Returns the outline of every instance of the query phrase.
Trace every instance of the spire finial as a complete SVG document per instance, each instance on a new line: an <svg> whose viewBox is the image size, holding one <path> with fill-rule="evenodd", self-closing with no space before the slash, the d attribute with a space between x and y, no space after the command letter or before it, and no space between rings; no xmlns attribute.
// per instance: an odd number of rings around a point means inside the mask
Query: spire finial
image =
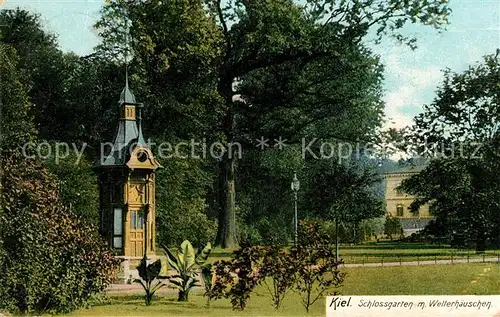
<svg viewBox="0 0 500 317"><path fill-rule="evenodd" d="M129 33L128 20L126 17L125 22L125 48L124 52L125 72L125 86L121 94L119 103L135 103L135 97L129 88L128 77L128 63L129 37Z"/></svg>
<svg viewBox="0 0 500 317"><path fill-rule="evenodd" d="M125 78L126 76L125 81L126 81L125 86L128 90L129 87L128 82L128 64L126 64L126 67Z"/></svg>
<svg viewBox="0 0 500 317"><path fill-rule="evenodd" d="M129 41L128 37L129 35L128 18L125 18L125 30L126 28L125 35L125 51L124 55L125 63L125 74L126 80L125 87L128 88L128 55Z"/></svg>

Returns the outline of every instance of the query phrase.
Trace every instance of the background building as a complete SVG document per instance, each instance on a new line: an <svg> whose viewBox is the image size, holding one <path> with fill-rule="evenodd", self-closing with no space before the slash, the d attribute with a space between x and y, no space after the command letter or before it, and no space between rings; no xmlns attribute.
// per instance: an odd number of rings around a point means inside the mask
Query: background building
<svg viewBox="0 0 500 317"><path fill-rule="evenodd" d="M425 227L429 221L433 218L429 211L429 205L424 205L416 212L411 212L409 208L410 204L415 200L415 197L407 194L398 188L403 180L416 174L423 170L424 166L411 166L398 169L394 171L385 173L385 181L386 185L385 190L386 210L386 214L399 218L403 226L405 236L419 231Z"/></svg>

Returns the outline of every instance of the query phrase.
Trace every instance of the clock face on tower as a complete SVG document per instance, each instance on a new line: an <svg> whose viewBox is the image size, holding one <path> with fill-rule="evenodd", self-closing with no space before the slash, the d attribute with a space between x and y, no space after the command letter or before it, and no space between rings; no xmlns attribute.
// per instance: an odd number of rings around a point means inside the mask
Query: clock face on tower
<svg viewBox="0 0 500 317"><path fill-rule="evenodd" d="M145 146L138 146L133 149L130 155L130 158L126 164L130 169L144 169L155 170L160 166L155 159L151 149Z"/></svg>
<svg viewBox="0 0 500 317"><path fill-rule="evenodd" d="M148 155L147 152L143 151L139 151L141 152L138 152L137 156L137 160L142 163L143 163L148 159Z"/></svg>

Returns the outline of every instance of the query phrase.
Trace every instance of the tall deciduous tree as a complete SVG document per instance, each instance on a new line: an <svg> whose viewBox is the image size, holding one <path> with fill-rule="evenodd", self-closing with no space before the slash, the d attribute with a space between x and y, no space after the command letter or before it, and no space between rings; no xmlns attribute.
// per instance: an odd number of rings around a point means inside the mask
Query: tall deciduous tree
<svg viewBox="0 0 500 317"><path fill-rule="evenodd" d="M376 193L375 187L381 180L378 176L373 168L356 166L355 164L331 164L331 162L320 162L316 168L314 168L314 173L311 177L311 185L307 194L309 198L309 204L312 211L319 218L333 220L338 224L352 224L355 228L363 220L382 216L384 213L384 205L382 197Z"/></svg>
<svg viewBox="0 0 500 317"><path fill-rule="evenodd" d="M22 146L25 142L32 141L36 133L31 114L31 104L28 97L26 85L21 80L21 76L18 70L17 66L19 59L15 49L11 46L0 43L0 116L1 120L0 131L0 149L5 151L10 150L14 150Z"/></svg>
<svg viewBox="0 0 500 317"><path fill-rule="evenodd" d="M453 244L473 246L478 250L484 250L487 246L500 246L500 222L498 216L500 209L499 199L500 195L500 179L498 175L500 152L500 135L499 131L500 113L500 64L497 56L490 55L484 57L484 62L470 66L464 73L454 73L449 70L445 70L443 83L439 88L435 100L424 108L424 112L415 118L415 124L410 131L409 135L412 139L410 148L425 154L432 159L428 167L422 172L404 182L403 186L406 191L419 197L410 207L415 210L425 203L430 203L441 232L436 233L448 237Z"/></svg>
<svg viewBox="0 0 500 317"><path fill-rule="evenodd" d="M408 22L425 24L438 28L446 26L449 11L445 0L423 1L392 0L388 1L356 1L313 0L298 2L289 0L229 1L174 0L166 1L152 0L140 3L116 2L105 7L103 20L97 24L102 28L104 48L110 53L117 45L117 35L120 31L120 7L126 8L123 18L130 19L134 60L153 81L148 87L150 95L169 96L169 90L176 89L175 98L163 98L163 104L172 104L154 111L163 117L178 117L182 105L182 115L191 117L190 125L197 122L199 110L212 109L206 114L216 114L215 120L203 125L210 131L216 131L222 135L229 146L244 134L267 130L265 124L271 122L275 130L283 120L273 121L273 117L285 117L287 134L294 135L312 123L323 121L325 116L336 125L343 118L337 115L350 106L356 106L364 115L363 102L377 100L376 94L362 89L363 94L357 94L355 76L365 74L366 68L354 71L362 65L367 66L367 59L361 58L367 53L359 44L367 35L372 27L376 28L376 41L386 34L413 46L415 39L403 37L398 31ZM216 243L224 247L235 247L238 242L236 227L236 160L227 149L217 168L220 178L218 183L219 223ZM294 89L285 88L301 97L288 104L279 90L282 86L272 80L274 74L278 82L291 83ZM329 69L339 69L341 74L351 78L345 86L343 80L333 81L338 73L334 70L328 73L323 70L327 62ZM265 102L258 99L264 83L276 89L269 89L267 95L274 98ZM322 95L322 82L340 85L333 95L331 89ZM308 99L307 108L289 117L302 99ZM239 82L245 88L242 98L237 98ZM255 111L247 109L255 103ZM373 68L379 64L372 60ZM375 122L378 115L375 107Z"/></svg>
<svg viewBox="0 0 500 317"><path fill-rule="evenodd" d="M41 139L52 139L52 136L64 133L61 124L65 121L58 110L64 103L65 66L62 52L58 49L56 40L54 36L44 31L40 21L40 17L25 10L17 9L15 10L1 10L0 15L0 42L11 46L16 49L19 60L17 66L33 106L30 113L34 115L34 122Z"/></svg>
<svg viewBox="0 0 500 317"><path fill-rule="evenodd" d="M72 53L65 54L60 50L55 36L44 30L40 17L25 10L3 10L0 14L0 42L15 49L17 56L16 68L21 81L24 85L31 104L29 113L33 118L40 139L80 143L84 142L94 145L102 140L103 135L112 135L114 126L109 124L114 118L113 107L119 97L119 93L123 85L123 70L97 54L84 57L80 57Z"/></svg>
<svg viewBox="0 0 500 317"><path fill-rule="evenodd" d="M59 140L80 144L84 142L88 144L89 150L85 153L98 155L100 150L99 144L105 140L111 140L114 134L118 118L117 113L117 102L119 98L119 94L124 85L124 68L107 60L105 56L97 54L81 57L67 53L64 57L66 66L65 91L65 101L58 108L64 120L61 124L63 125L63 133L50 139Z"/></svg>

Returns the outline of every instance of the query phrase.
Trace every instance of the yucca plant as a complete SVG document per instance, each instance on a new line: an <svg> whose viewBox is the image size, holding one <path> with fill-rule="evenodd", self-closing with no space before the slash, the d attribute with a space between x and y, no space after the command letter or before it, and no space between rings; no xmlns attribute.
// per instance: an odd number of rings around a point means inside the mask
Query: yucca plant
<svg viewBox="0 0 500 317"><path fill-rule="evenodd" d="M169 266L176 271L176 274L168 276L168 280L173 286L179 290L178 297L178 301L187 301L191 289L197 286L200 286L197 279L200 268L207 259L211 251L211 245L209 242L202 250L201 248L195 253L193 246L188 240L182 241L182 243L176 257L166 246L162 245L167 255Z"/></svg>
<svg viewBox="0 0 500 317"><path fill-rule="evenodd" d="M160 259L148 265L146 255L141 260L140 264L137 267L138 272L141 279L136 279L135 282L139 282L145 290L145 300L146 306L151 305L152 298L156 291L166 285L160 280L167 278L163 276L160 276L161 266L161 261ZM154 280L158 280L156 284L154 284Z"/></svg>

